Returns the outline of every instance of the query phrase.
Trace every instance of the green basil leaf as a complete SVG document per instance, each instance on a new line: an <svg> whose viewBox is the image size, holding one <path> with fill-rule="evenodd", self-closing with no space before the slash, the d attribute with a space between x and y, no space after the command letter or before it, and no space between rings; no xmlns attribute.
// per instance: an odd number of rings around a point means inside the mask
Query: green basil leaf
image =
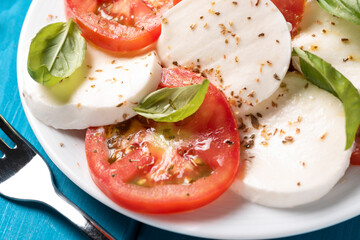
<svg viewBox="0 0 360 240"><path fill-rule="evenodd" d="M358 91L349 80L328 63L319 57L311 53L294 47L293 51L293 55L298 56L300 60L300 67L303 74L310 82L323 89L331 93L339 99L343 104L345 114L346 126L346 149L350 148L355 137L356 132L360 124L360 96Z"/></svg>
<svg viewBox="0 0 360 240"><path fill-rule="evenodd" d="M27 66L30 76L36 81L46 86L50 86L54 85L63 79L70 76L76 69L80 67L85 57L86 49L86 41L81 35L81 31L77 25L71 18L69 21L65 23L61 22L48 25L41 29L32 40L29 51Z"/></svg>
<svg viewBox="0 0 360 240"><path fill-rule="evenodd" d="M153 120L161 122L175 122L180 121L191 115L196 112L203 102L208 88L209 82L206 78L202 84L185 86L186 87L167 88L163 88L156 91L150 94L144 98L138 106L133 109L140 115Z"/></svg>
<svg viewBox="0 0 360 240"><path fill-rule="evenodd" d="M360 0L317 0L321 7L330 13L338 17L355 23L360 25Z"/></svg>

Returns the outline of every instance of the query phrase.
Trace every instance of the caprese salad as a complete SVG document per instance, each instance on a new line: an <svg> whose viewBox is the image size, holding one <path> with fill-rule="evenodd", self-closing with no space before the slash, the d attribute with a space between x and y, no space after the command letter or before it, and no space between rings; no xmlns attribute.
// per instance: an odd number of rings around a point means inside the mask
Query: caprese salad
<svg viewBox="0 0 360 240"><path fill-rule="evenodd" d="M319 0L195 0L64 0L68 21L50 24L39 31L30 44L28 59L28 72L35 81L25 81L23 96L33 115L46 124L58 129L86 129L85 150L90 173L95 183L108 197L121 206L136 211L148 213L172 213L192 210L212 202L229 189L257 204L280 208L293 207L317 200L329 192L344 174L350 163L360 164L360 148L353 143L360 123L360 7L355 1Z"/></svg>

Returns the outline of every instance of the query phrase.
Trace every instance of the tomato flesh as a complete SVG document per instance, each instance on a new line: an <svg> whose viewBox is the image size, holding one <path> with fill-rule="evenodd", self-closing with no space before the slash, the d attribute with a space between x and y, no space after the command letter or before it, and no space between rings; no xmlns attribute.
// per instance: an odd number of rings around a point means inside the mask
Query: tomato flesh
<svg viewBox="0 0 360 240"><path fill-rule="evenodd" d="M168 10L172 5L172 1L168 0L103 0L99 1L95 0L65 0L66 16L74 19L81 29L84 37L98 46L113 51L118 51L122 52L138 50L147 46L157 40L161 31L160 18L164 12Z"/></svg>
<svg viewBox="0 0 360 240"><path fill-rule="evenodd" d="M306 1L304 0L272 0L272 1L278 8L284 16L287 22L291 23L292 25L292 36L296 35L298 28L299 23L301 22L304 11Z"/></svg>
<svg viewBox="0 0 360 240"><path fill-rule="evenodd" d="M197 180L202 177L206 177L212 174L212 169L202 158L202 151L196 149L205 144L198 143L199 138L193 139L191 132L186 132L181 125L160 123L148 120L148 124L143 117L137 116L135 118L128 120L124 123L104 127L108 145L110 163L117 162L111 166L114 167L114 172L126 182L148 187L152 187L163 184L188 184ZM124 129L124 125L128 125L128 129L122 134L118 134L119 129ZM180 138L178 131L183 131ZM207 141L213 141L209 137ZM193 145L194 141L196 145Z"/></svg>
<svg viewBox="0 0 360 240"><path fill-rule="evenodd" d="M94 12L96 15L114 21L123 25L134 27L139 24L135 20L138 20L152 13L151 9L144 4L144 3L139 0L131 1L105 1L97 6L97 8ZM136 19L135 18L136 15Z"/></svg>
<svg viewBox="0 0 360 240"><path fill-rule="evenodd" d="M350 161L351 164L354 165L360 165L360 127L358 130L355 138L354 149L351 156Z"/></svg>
<svg viewBox="0 0 360 240"><path fill-rule="evenodd" d="M239 167L240 153L240 144L235 121L229 105L223 94L214 86L210 84L207 94L203 103L196 113L182 121L174 123L165 123L155 122L138 116L117 125L87 129L85 142L86 154L91 175L94 181L102 191L118 204L131 210L150 213L171 213L191 210L207 204L214 200L227 190L236 176ZM204 79L184 69L164 69L160 87L174 87L201 83Z"/></svg>

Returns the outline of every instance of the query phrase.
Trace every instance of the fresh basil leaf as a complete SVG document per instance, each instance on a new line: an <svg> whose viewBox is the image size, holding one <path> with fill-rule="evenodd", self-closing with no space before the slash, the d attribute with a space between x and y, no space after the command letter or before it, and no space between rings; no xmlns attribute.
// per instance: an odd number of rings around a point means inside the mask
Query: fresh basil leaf
<svg viewBox="0 0 360 240"><path fill-rule="evenodd" d="M346 126L346 149L350 148L355 137L356 132L360 124L360 96L358 91L349 80L328 63L319 57L307 51L304 51L298 48L293 48L293 55L298 56L300 60L300 67L303 74L310 82L323 89L331 93L339 99L343 104L345 114Z"/></svg>
<svg viewBox="0 0 360 240"><path fill-rule="evenodd" d="M340 18L350 21L360 25L360 0L317 0L320 6L327 11L332 14Z"/></svg>
<svg viewBox="0 0 360 240"><path fill-rule="evenodd" d="M153 120L161 122L176 122L182 120L196 112L203 102L208 88L209 82L206 78L202 84L185 86L186 87L167 88L163 88L156 91L150 94L144 98L138 106L133 109L140 115Z"/></svg>
<svg viewBox="0 0 360 240"><path fill-rule="evenodd" d="M86 49L86 40L81 36L81 32L79 28L73 20L69 18L69 21L65 23L61 22L48 25L41 29L32 40L29 51L27 66L30 76L36 81L46 86L50 86L54 85L63 79L70 76L76 69L80 67L85 57Z"/></svg>

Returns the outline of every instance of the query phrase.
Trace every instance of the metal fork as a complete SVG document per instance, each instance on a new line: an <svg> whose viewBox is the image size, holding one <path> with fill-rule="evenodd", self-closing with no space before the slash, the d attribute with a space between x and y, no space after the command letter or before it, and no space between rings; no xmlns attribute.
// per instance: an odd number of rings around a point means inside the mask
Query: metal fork
<svg viewBox="0 0 360 240"><path fill-rule="evenodd" d="M49 168L44 160L38 152L0 115L0 127L7 136L15 143L15 148L10 148L0 137L0 150L4 155L0 160L0 194L6 197L18 200L27 200L40 202L52 207L60 213L82 231L91 239L115 239L89 216L64 196L60 192L54 184L52 175Z"/></svg>

